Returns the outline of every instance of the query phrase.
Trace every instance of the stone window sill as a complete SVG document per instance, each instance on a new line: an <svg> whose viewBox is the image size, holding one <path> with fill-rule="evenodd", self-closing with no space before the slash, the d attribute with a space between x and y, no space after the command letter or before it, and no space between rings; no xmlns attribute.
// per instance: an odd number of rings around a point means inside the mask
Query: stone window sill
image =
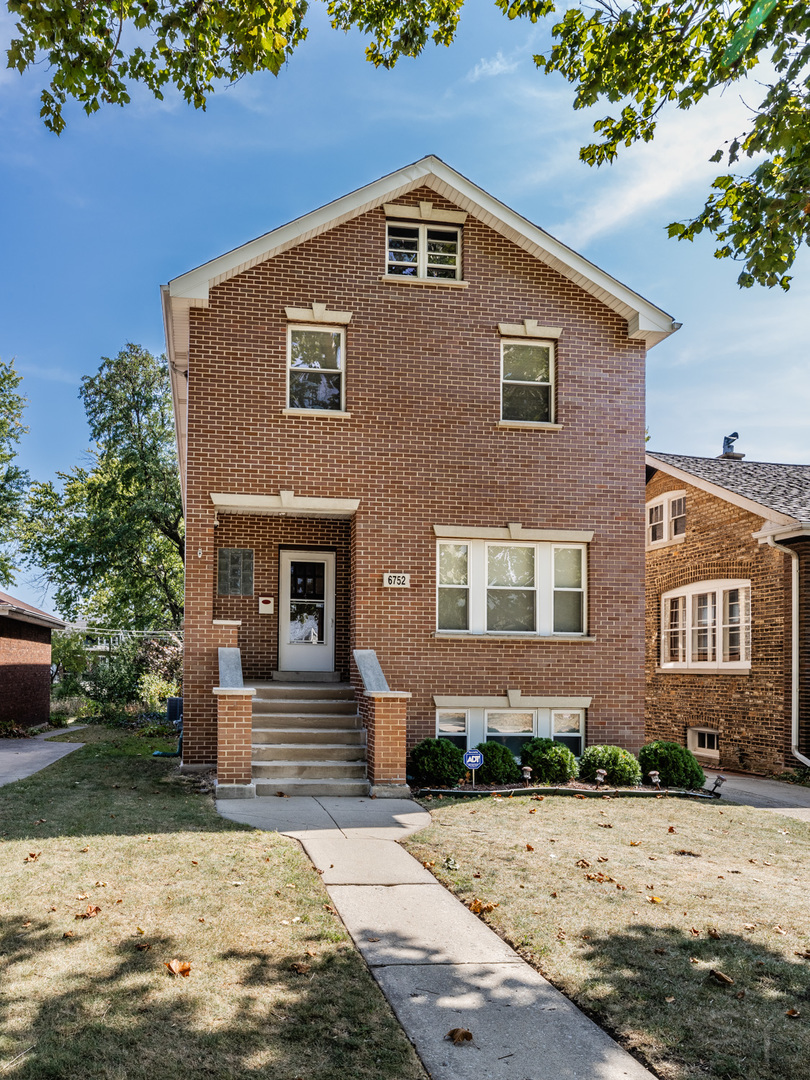
<svg viewBox="0 0 810 1080"><path fill-rule="evenodd" d="M526 634L474 634L461 632L457 633L438 631L431 634L434 639L444 641L475 642L515 642L525 644L552 644L560 642L583 642L587 643L596 642L596 638L592 636L574 635L561 635L545 636Z"/></svg>
<svg viewBox="0 0 810 1080"><path fill-rule="evenodd" d="M454 289L465 289L469 287L469 282L465 281L450 279L419 278L401 275L382 275L379 281L389 284L403 284L408 285L436 287L442 287Z"/></svg>

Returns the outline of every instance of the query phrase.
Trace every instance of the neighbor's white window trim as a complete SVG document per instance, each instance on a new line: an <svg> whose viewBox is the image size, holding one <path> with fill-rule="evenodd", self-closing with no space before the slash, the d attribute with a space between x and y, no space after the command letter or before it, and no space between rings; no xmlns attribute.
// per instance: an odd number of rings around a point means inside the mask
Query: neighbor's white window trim
<svg viewBox="0 0 810 1080"><path fill-rule="evenodd" d="M560 430L561 426L556 423L556 341L550 338L542 339L531 337L502 337L500 341L500 417L499 424L524 428L542 428ZM549 385L549 419L544 421L527 421L504 418L503 390L504 386L504 346L511 344L527 347L545 347L549 349L549 382L545 384L538 384L520 383L510 380L510 384L517 385Z"/></svg>
<svg viewBox="0 0 810 1080"><path fill-rule="evenodd" d="M687 727L687 747L695 754L701 757L710 759L714 761L719 761L720 755L719 747L720 737L719 729L706 726ZM717 749L698 748L698 738L699 734L712 735L716 736L717 742Z"/></svg>
<svg viewBox="0 0 810 1080"><path fill-rule="evenodd" d="M675 518L673 514L673 503L686 498L686 490L679 490L675 491L669 491L645 503L645 545L647 550L652 550L678 543L682 543L685 539L685 531L675 536L673 532ZM660 520L663 534L661 539L655 541L651 540L651 527L650 514L654 508L662 511Z"/></svg>
<svg viewBox="0 0 810 1080"><path fill-rule="evenodd" d="M661 671L748 671L751 667L751 583L749 579L716 579L693 583L662 593L660 608L660 638L659 659ZM695 630L699 629L695 616L695 597L711 594L714 598L714 619L710 627L713 634L713 660L693 660ZM726 607L725 598L727 593L736 589L741 590L741 614L739 626L742 660L723 660L728 625L725 619ZM678 619L677 630L682 637L682 652L685 659L673 661L668 659L669 602L673 600L681 601L684 620Z"/></svg>
<svg viewBox="0 0 810 1080"><path fill-rule="evenodd" d="M460 225L428 221L401 220L388 218L386 222L385 275L386 280L401 281L413 280L423 282L434 282L438 284L453 284L462 281L462 229ZM457 247L455 273L454 277L428 276L427 230L434 228L456 233ZM391 273L389 269L389 258L390 248L388 231L390 227L418 229L416 275L407 275Z"/></svg>
<svg viewBox="0 0 810 1080"><path fill-rule="evenodd" d="M286 371L285 406L282 412L287 415L309 416L310 415L338 417L351 415L346 412L346 339L345 326L333 324L298 323L287 323L286 346ZM338 370L341 377L341 403L340 410L290 407L290 386L292 333L296 330L310 332L339 333L341 341L341 366L337 369L322 369L326 372Z"/></svg>
<svg viewBox="0 0 810 1080"><path fill-rule="evenodd" d="M588 623L588 549L585 543L560 543L460 538L436 540L436 621L437 633L450 636L503 637L518 639L559 638L586 638ZM487 630L488 551L491 546L501 547L505 546L530 548L535 552L534 567L535 631ZM468 596L468 628L460 630L439 628L439 592L442 587L466 588ZM553 631L555 591L574 591L582 594L582 629L578 631ZM578 549L582 554L582 589L556 589L554 581L554 557L556 550ZM441 585L439 567L440 552L442 545L467 546L467 586Z"/></svg>

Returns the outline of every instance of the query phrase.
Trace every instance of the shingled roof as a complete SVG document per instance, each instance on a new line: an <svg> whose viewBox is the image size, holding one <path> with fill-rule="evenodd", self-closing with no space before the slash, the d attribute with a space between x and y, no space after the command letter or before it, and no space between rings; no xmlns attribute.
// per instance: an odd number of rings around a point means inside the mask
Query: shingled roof
<svg viewBox="0 0 810 1080"><path fill-rule="evenodd" d="M799 465L746 461L727 458L706 458L664 453L647 453L647 465L656 469L656 463L685 473L756 503L764 508L792 518L801 523L810 523L810 465Z"/></svg>

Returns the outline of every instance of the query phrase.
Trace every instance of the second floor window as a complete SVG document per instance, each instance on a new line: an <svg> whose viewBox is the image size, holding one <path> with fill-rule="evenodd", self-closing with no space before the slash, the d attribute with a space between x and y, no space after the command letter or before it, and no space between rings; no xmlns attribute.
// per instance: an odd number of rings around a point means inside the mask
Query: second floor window
<svg viewBox="0 0 810 1080"><path fill-rule="evenodd" d="M292 409L343 411L345 402L344 368L345 364L345 333L341 327L288 326L288 407Z"/></svg>
<svg viewBox="0 0 810 1080"><path fill-rule="evenodd" d="M458 280L461 276L460 245L461 230L452 226L409 223L389 222L387 226L387 256L386 275L417 278Z"/></svg>
<svg viewBox="0 0 810 1080"><path fill-rule="evenodd" d="M662 597L661 668L699 669L749 669L751 657L750 581L738 580L698 582L667 593Z"/></svg>
<svg viewBox="0 0 810 1080"><path fill-rule="evenodd" d="M501 419L531 423L550 423L554 421L553 383L554 379L554 346L552 342L506 340L501 342L502 364L502 398Z"/></svg>
<svg viewBox="0 0 810 1080"><path fill-rule="evenodd" d="M646 535L646 546L651 547L681 540L684 538L686 530L686 500L683 492L669 492L665 496L648 503L646 509L647 518Z"/></svg>

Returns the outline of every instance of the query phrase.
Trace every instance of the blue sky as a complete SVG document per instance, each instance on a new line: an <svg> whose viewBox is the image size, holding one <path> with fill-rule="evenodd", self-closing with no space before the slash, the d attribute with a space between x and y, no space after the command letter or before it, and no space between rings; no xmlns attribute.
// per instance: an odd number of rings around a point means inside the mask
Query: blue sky
<svg viewBox="0 0 810 1080"><path fill-rule="evenodd" d="M738 447L749 459L810 463L806 420L810 406L810 259L802 252L791 291L737 288L735 264L713 259L710 240L681 244L666 239L666 224L697 212L716 167L707 160L722 142L744 128L747 104L738 91L721 95L690 112L665 115L654 143L624 151L616 165L596 170L579 163L577 152L603 108L590 115L572 110L573 91L563 80L538 74L531 57L547 45L546 29L505 18L490 4L466 4L456 43L448 49L430 46L419 60L401 61L393 71L376 70L364 60L360 35L341 35L328 28L323 5L312 5L311 35L278 78L255 76L217 94L203 114L172 96L160 104L136 89L130 107L105 109L90 118L71 106L66 133L57 138L38 119L39 70L22 76L0 68L0 191L3 210L0 357L15 357L29 404L20 461L39 480L79 463L90 442L78 393L79 379L131 340L159 352L164 346L158 286L182 272L430 152L672 314L684 327L648 355L648 420L653 450L705 455L720 453L723 434L740 431ZM19 578L12 591L31 602L49 605L36 584ZM5 9L0 16L0 40L5 44L14 29ZM760 101L754 85L745 94L750 105Z"/></svg>

